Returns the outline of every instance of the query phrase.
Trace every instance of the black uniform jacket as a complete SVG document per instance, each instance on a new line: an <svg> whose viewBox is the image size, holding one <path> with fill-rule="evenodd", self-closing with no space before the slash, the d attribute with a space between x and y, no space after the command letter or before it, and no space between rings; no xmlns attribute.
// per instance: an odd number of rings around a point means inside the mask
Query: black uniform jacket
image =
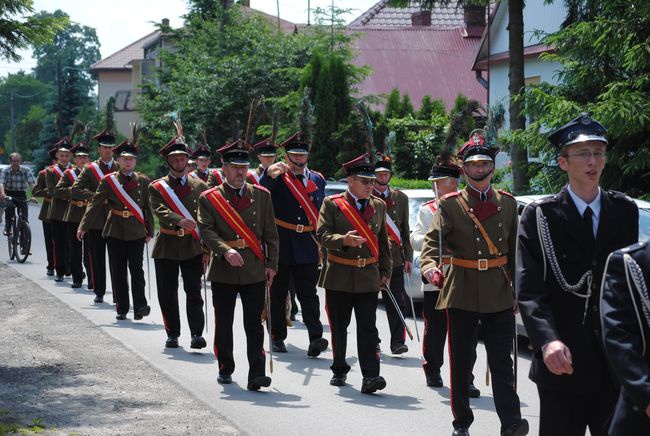
<svg viewBox="0 0 650 436"><path fill-rule="evenodd" d="M641 294L633 278L632 268L627 266L624 257L634 261L639 267L641 279L645 284L646 290L650 284L650 243L646 242L634 245L612 253L607 262L606 270L602 285L601 310L604 343L608 358L621 386L621 390L611 428L613 434L628 435L648 434L650 430L650 420L644 412L650 402L650 312L645 312Z"/></svg>
<svg viewBox="0 0 650 436"><path fill-rule="evenodd" d="M541 387L568 392L599 392L602 371L606 371L601 342L599 303L600 284L606 259L611 252L636 242L638 238L638 208L630 198L619 192L601 190L601 209L595 245L592 250L588 231L566 187L559 194L544 198L528 205L522 213L518 235L515 285L522 317L534 354L529 377ZM536 212L539 207L547 219L554 248L563 276L570 285L576 284L584 273L591 269L594 276L591 286L592 294L588 302L585 317L585 299L564 291L557 282L546 258L546 277L537 226ZM543 361L541 347L554 340L561 340L571 351L574 374L557 376L549 371ZM582 289L580 294L586 294L586 289Z"/></svg>

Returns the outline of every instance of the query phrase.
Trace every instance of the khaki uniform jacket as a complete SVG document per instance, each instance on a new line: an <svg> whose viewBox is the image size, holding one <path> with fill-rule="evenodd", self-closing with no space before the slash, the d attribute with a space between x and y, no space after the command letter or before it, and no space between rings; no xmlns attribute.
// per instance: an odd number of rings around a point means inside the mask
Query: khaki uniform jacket
<svg viewBox="0 0 650 436"><path fill-rule="evenodd" d="M495 190L493 196L487 200L495 203L498 212L481 222L487 233L502 256L508 256L508 264L503 268L493 268L483 271L451 265L448 270L436 309L454 308L481 313L493 313L513 308L514 300L511 281L514 276L518 218L516 201L511 195ZM437 267L439 232L442 232L442 241L447 253L455 257L468 260L487 259L498 257L490 255L487 243L469 216L462 207L459 198L464 198L471 209L481 201L469 195L466 188L459 192L451 194L441 198L438 211L441 219L434 218L430 229L426 234L420 259L420 269L423 273L432 268Z"/></svg>
<svg viewBox="0 0 650 436"><path fill-rule="evenodd" d="M102 234L103 238L113 238L126 241L143 239L147 236L152 236L154 231L152 213L148 191L148 178L141 174L134 172L133 176L138 184L137 188L128 193L135 202L139 205L143 213L145 223L144 227L134 215L127 218L110 213L105 223ZM103 216L105 208L104 202L107 201L109 209L124 211L128 210L109 185L105 176L102 180L80 223L79 230L88 231L91 225ZM119 182L123 185L127 181L126 176L119 172L117 176Z"/></svg>
<svg viewBox="0 0 650 436"><path fill-rule="evenodd" d="M392 270L391 252L386 227L386 204L377 197L371 196L367 205L374 207L375 212L368 224L369 228L378 236L379 254L378 262L364 267L349 266L330 262L325 262L321 271L319 282L319 286L332 290L354 293L378 292L380 285L380 276L390 278ZM348 259L368 258L373 256L366 244L357 247L343 246L345 234L355 229L330 196L325 198L319 214L317 237L323 248L327 249L330 254ZM345 196L355 208L354 200L345 192Z"/></svg>
<svg viewBox="0 0 650 436"><path fill-rule="evenodd" d="M240 238L205 196L212 191L218 191L230 202L234 196L222 185L204 192L199 200L198 222L204 245L213 252L208 271L208 280L217 282L242 285L263 282L266 278L265 267L277 271L278 267L279 239L277 231L270 193L264 188L247 183L243 194L250 199L251 205L239 213L244 222L252 231L263 246L267 261L263 262L248 248L237 249L244 261L244 265L240 267L233 267L222 257L230 248L225 241L232 241Z"/></svg>
<svg viewBox="0 0 650 436"><path fill-rule="evenodd" d="M73 185L70 194L73 200L91 201L93 198L96 192L100 182L95 176L93 172L86 166L82 171L77 180ZM88 230L103 230L107 220L110 209L109 204L104 204L103 207L104 214L97 214L92 222L88 223ZM113 161L112 168L115 172L119 170L119 166L116 161ZM100 164L101 160L99 159L93 162Z"/></svg>
<svg viewBox="0 0 650 436"><path fill-rule="evenodd" d="M176 236L168 234L158 233L152 251L152 258L157 259L184 260L193 258L203 252L201 242L196 240L188 230L184 236ZM160 228L175 231L179 231L178 222L184 218L172 210L152 182L148 188L153 213L159 218ZM181 199L181 202L197 222L198 207L200 194L208 189L206 184L198 178L186 177L186 182L191 188L191 193ZM162 178L173 189L178 183L176 179L168 175Z"/></svg>
<svg viewBox="0 0 650 436"><path fill-rule="evenodd" d="M80 206L77 200L71 201L70 192L73 183L70 179L66 173L59 181L55 189L55 198L60 198L68 201L68 205L62 221L74 223L79 223L85 212L87 204L87 202L82 202L85 204ZM76 167L73 170L78 177L82 170Z"/></svg>
<svg viewBox="0 0 650 436"><path fill-rule="evenodd" d="M219 186L221 183L214 174L215 169L210 168L212 169L208 169L209 173L207 184L209 188L213 188ZM216 170L219 171L224 181L225 177L221 171L221 169Z"/></svg>
<svg viewBox="0 0 650 436"><path fill-rule="evenodd" d="M393 206L387 209L387 213L393 220L400 232L402 240L402 245L401 250L396 242L389 238L391 249L392 260L394 269L402 266L405 261L413 262L413 251L410 240L409 215L409 209L408 196L402 192L389 187L390 197L393 202Z"/></svg>
<svg viewBox="0 0 650 436"><path fill-rule="evenodd" d="M63 221L64 216L68 206L69 199L57 197L55 194L56 187L61 177L53 168L48 168L45 177L47 193L52 199L48 213L47 220ZM62 171L72 167L63 167L57 164Z"/></svg>
<svg viewBox="0 0 650 436"><path fill-rule="evenodd" d="M38 173L36 183L32 189L32 197L43 197L43 202L39 214L38 219L42 221L48 222L47 216L49 211L49 207L51 203L51 197L47 193L45 177L46 178L47 167Z"/></svg>

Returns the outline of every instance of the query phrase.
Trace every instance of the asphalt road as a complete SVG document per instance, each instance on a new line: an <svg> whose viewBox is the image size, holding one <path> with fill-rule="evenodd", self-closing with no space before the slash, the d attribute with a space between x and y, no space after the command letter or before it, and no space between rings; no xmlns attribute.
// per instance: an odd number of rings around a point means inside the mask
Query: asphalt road
<svg viewBox="0 0 650 436"><path fill-rule="evenodd" d="M241 307L238 303L235 319L235 358L238 366L233 375L233 384L224 386L216 384L217 366L210 346L198 353L190 349L188 327L181 307L182 333L179 349L164 349L165 334L156 295L153 265L151 261L151 315L142 321L133 321L131 313L126 321L117 322L109 292L104 304L94 304L91 291L70 289L68 281L58 284L45 275L45 255L40 221L36 220L39 206L30 206L33 237L32 255L25 264L7 263L12 267L86 318L154 368L171 379L244 433L270 435L329 435L426 434L441 435L450 434L452 417L449 405L449 369L447 363L442 367L445 388L433 389L425 386L420 357L420 347L416 340L407 342L411 351L399 357L382 354L381 373L387 381L386 389L375 395L360 394L361 376L356 356L356 340L354 318L351 324L348 342L348 360L352 367L346 387L338 388L329 385L332 353L329 349L317 359L307 358L307 335L304 325L298 321L290 331L286 343L290 353L274 356L273 383L269 389L258 392L246 391L247 363L245 353L245 337L241 321ZM491 394L491 387L485 386L486 357L483 345L479 344L475 371L477 387L482 391L482 397L471 401L476 420L471 428L471 435L498 435L500 427ZM523 416L529 420L532 434L538 434L539 404L535 386L527 377L531 355L524 350L519 357L519 391ZM386 350L389 335L385 313L381 308L378 313L378 328ZM210 321L206 338L211 344L214 325ZM323 307L320 318L326 325L326 315ZM424 323L419 318L418 327L421 335ZM80 335L80 331L70 331L69 335ZM167 418L162 414L158 419L164 423ZM0 250L6 263L6 250ZM59 321L65 323L65 313ZM323 302L323 289L319 293Z"/></svg>

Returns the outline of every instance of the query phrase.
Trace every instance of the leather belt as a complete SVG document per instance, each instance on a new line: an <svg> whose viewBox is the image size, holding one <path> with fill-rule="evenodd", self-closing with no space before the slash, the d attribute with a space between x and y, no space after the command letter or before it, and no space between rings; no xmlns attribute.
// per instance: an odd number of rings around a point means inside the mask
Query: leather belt
<svg viewBox="0 0 650 436"><path fill-rule="evenodd" d="M71 204L78 207L85 207L90 203L87 201L79 201L71 200Z"/></svg>
<svg viewBox="0 0 650 436"><path fill-rule="evenodd" d="M128 210L125 210L111 209L112 214L124 218L128 218L134 216L136 216Z"/></svg>
<svg viewBox="0 0 650 436"><path fill-rule="evenodd" d="M235 239L237 240L224 241L230 248L241 249L242 249L248 248L248 245L244 239Z"/></svg>
<svg viewBox="0 0 650 436"><path fill-rule="evenodd" d="M280 227L294 231L298 233L308 232L312 232L314 230L312 226L299 224L295 225L276 218L275 221L276 225Z"/></svg>
<svg viewBox="0 0 650 436"><path fill-rule="evenodd" d="M451 264L457 266L465 268L476 269L480 271L484 271L493 268L502 267L508 263L508 256L501 256L501 257L490 259L486 259L468 260L455 257L451 257ZM443 264L445 263L443 259Z"/></svg>
<svg viewBox="0 0 650 436"><path fill-rule="evenodd" d="M350 259L341 257L328 253L327 260L333 263L356 267L360 268L377 263L377 259L374 257L364 258Z"/></svg>
<svg viewBox="0 0 650 436"><path fill-rule="evenodd" d="M163 234L175 236L180 237L186 236L190 236L192 234L189 232L185 232L185 229L173 230L160 227L159 231L162 235Z"/></svg>

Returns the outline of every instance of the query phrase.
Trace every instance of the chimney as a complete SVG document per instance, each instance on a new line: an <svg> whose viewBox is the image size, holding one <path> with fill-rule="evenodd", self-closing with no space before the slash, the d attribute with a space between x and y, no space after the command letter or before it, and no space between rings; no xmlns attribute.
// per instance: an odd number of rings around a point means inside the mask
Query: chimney
<svg viewBox="0 0 650 436"><path fill-rule="evenodd" d="M412 13L411 19L412 23L412 26L431 26L431 11L427 10L424 10Z"/></svg>
<svg viewBox="0 0 650 436"><path fill-rule="evenodd" d="M170 24L170 22L168 18L163 18L162 21L162 26L166 28L169 28Z"/></svg>
<svg viewBox="0 0 650 436"><path fill-rule="evenodd" d="M481 37L486 24L486 7L481 6L463 5L464 13L464 18L467 36L470 37Z"/></svg>

